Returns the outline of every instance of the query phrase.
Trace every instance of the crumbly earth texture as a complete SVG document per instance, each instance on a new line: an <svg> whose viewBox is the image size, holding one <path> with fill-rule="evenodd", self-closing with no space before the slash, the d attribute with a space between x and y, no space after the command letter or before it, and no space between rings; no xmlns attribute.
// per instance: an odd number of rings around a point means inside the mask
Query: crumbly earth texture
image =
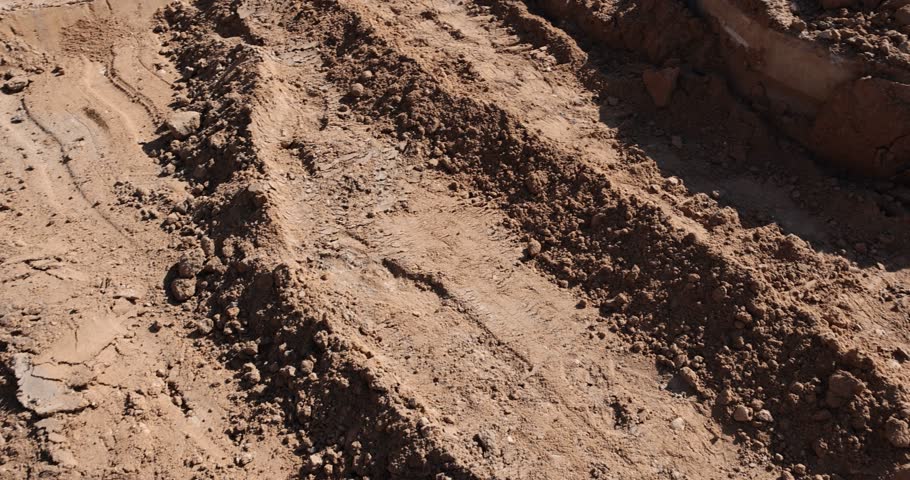
<svg viewBox="0 0 910 480"><path fill-rule="evenodd" d="M543 0L89 0L0 4L0 359L0 478L607 479L907 479L910 465L910 186L899 179L868 180L839 173L768 121L757 104L743 100L716 66L713 30L685 4L661 0L622 3ZM790 13L811 11L797 1Z"/></svg>

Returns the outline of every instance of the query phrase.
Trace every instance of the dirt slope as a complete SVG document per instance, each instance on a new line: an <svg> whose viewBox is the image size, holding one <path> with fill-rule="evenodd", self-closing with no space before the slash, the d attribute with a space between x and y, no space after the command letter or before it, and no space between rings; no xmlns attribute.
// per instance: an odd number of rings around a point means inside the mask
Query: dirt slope
<svg viewBox="0 0 910 480"><path fill-rule="evenodd" d="M642 2L615 16L620 27L592 36L603 17L557 2L407 0L108 2L7 5L1 19L7 94L1 96L0 215L0 345L4 363L0 471L12 478L899 478L910 457L910 409L907 404L909 295L907 186L835 177L738 99L718 72L706 74L689 45L711 36L710 27L675 3ZM686 18L651 36L630 33L653 18ZM687 54L661 66L649 63L673 50ZM663 101L659 83L673 77Z"/></svg>

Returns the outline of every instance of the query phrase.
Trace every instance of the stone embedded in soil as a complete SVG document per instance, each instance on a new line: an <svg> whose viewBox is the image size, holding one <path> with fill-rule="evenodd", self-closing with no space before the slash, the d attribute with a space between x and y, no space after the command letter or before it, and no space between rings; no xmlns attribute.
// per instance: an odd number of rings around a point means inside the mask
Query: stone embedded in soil
<svg viewBox="0 0 910 480"><path fill-rule="evenodd" d="M200 113L192 111L184 111L172 114L167 121L167 126L172 135L179 140L183 140L197 131L201 124L201 117Z"/></svg>
<svg viewBox="0 0 910 480"><path fill-rule="evenodd" d="M176 278L171 284L171 292L175 300L179 302L184 302L192 298L196 293L196 282L194 279L182 278Z"/></svg>
<svg viewBox="0 0 910 480"><path fill-rule="evenodd" d="M676 88L677 82L679 75L679 68L674 67L657 70L651 69L643 71L642 78L648 92L657 107L664 107L668 106L672 98L673 93Z"/></svg>

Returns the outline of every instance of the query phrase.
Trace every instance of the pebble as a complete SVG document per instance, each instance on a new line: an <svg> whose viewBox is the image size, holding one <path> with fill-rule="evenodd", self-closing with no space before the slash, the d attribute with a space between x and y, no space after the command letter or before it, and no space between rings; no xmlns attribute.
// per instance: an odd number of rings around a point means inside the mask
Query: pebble
<svg viewBox="0 0 910 480"><path fill-rule="evenodd" d="M533 258L537 256L541 253L542 249L542 245L536 240L532 239L527 243L526 250L529 257Z"/></svg>

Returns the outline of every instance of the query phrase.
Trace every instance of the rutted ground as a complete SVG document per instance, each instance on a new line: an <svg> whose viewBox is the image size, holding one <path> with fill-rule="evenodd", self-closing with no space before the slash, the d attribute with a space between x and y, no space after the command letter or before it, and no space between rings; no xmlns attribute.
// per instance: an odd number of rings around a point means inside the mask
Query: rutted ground
<svg viewBox="0 0 910 480"><path fill-rule="evenodd" d="M730 94L719 75L697 71L686 56L660 71L646 65L649 53L614 50L613 37L593 37L589 28L539 18L521 2L420 0L314 2L219 1L172 4L152 19L157 3L93 2L46 9L23 8L6 17L12 61L31 69L7 75L30 80L23 92L4 96L5 183L0 222L14 234L2 259L4 357L9 367L4 466L11 475L243 478L793 478L887 478L908 463L907 362L906 215L900 186L836 181ZM679 84L664 110L649 78L675 70ZM663 8L684 14L684 7L653 2L620 18L619 32ZM666 51L688 41L667 33L622 46ZM691 31L708 32L690 17Z"/></svg>

